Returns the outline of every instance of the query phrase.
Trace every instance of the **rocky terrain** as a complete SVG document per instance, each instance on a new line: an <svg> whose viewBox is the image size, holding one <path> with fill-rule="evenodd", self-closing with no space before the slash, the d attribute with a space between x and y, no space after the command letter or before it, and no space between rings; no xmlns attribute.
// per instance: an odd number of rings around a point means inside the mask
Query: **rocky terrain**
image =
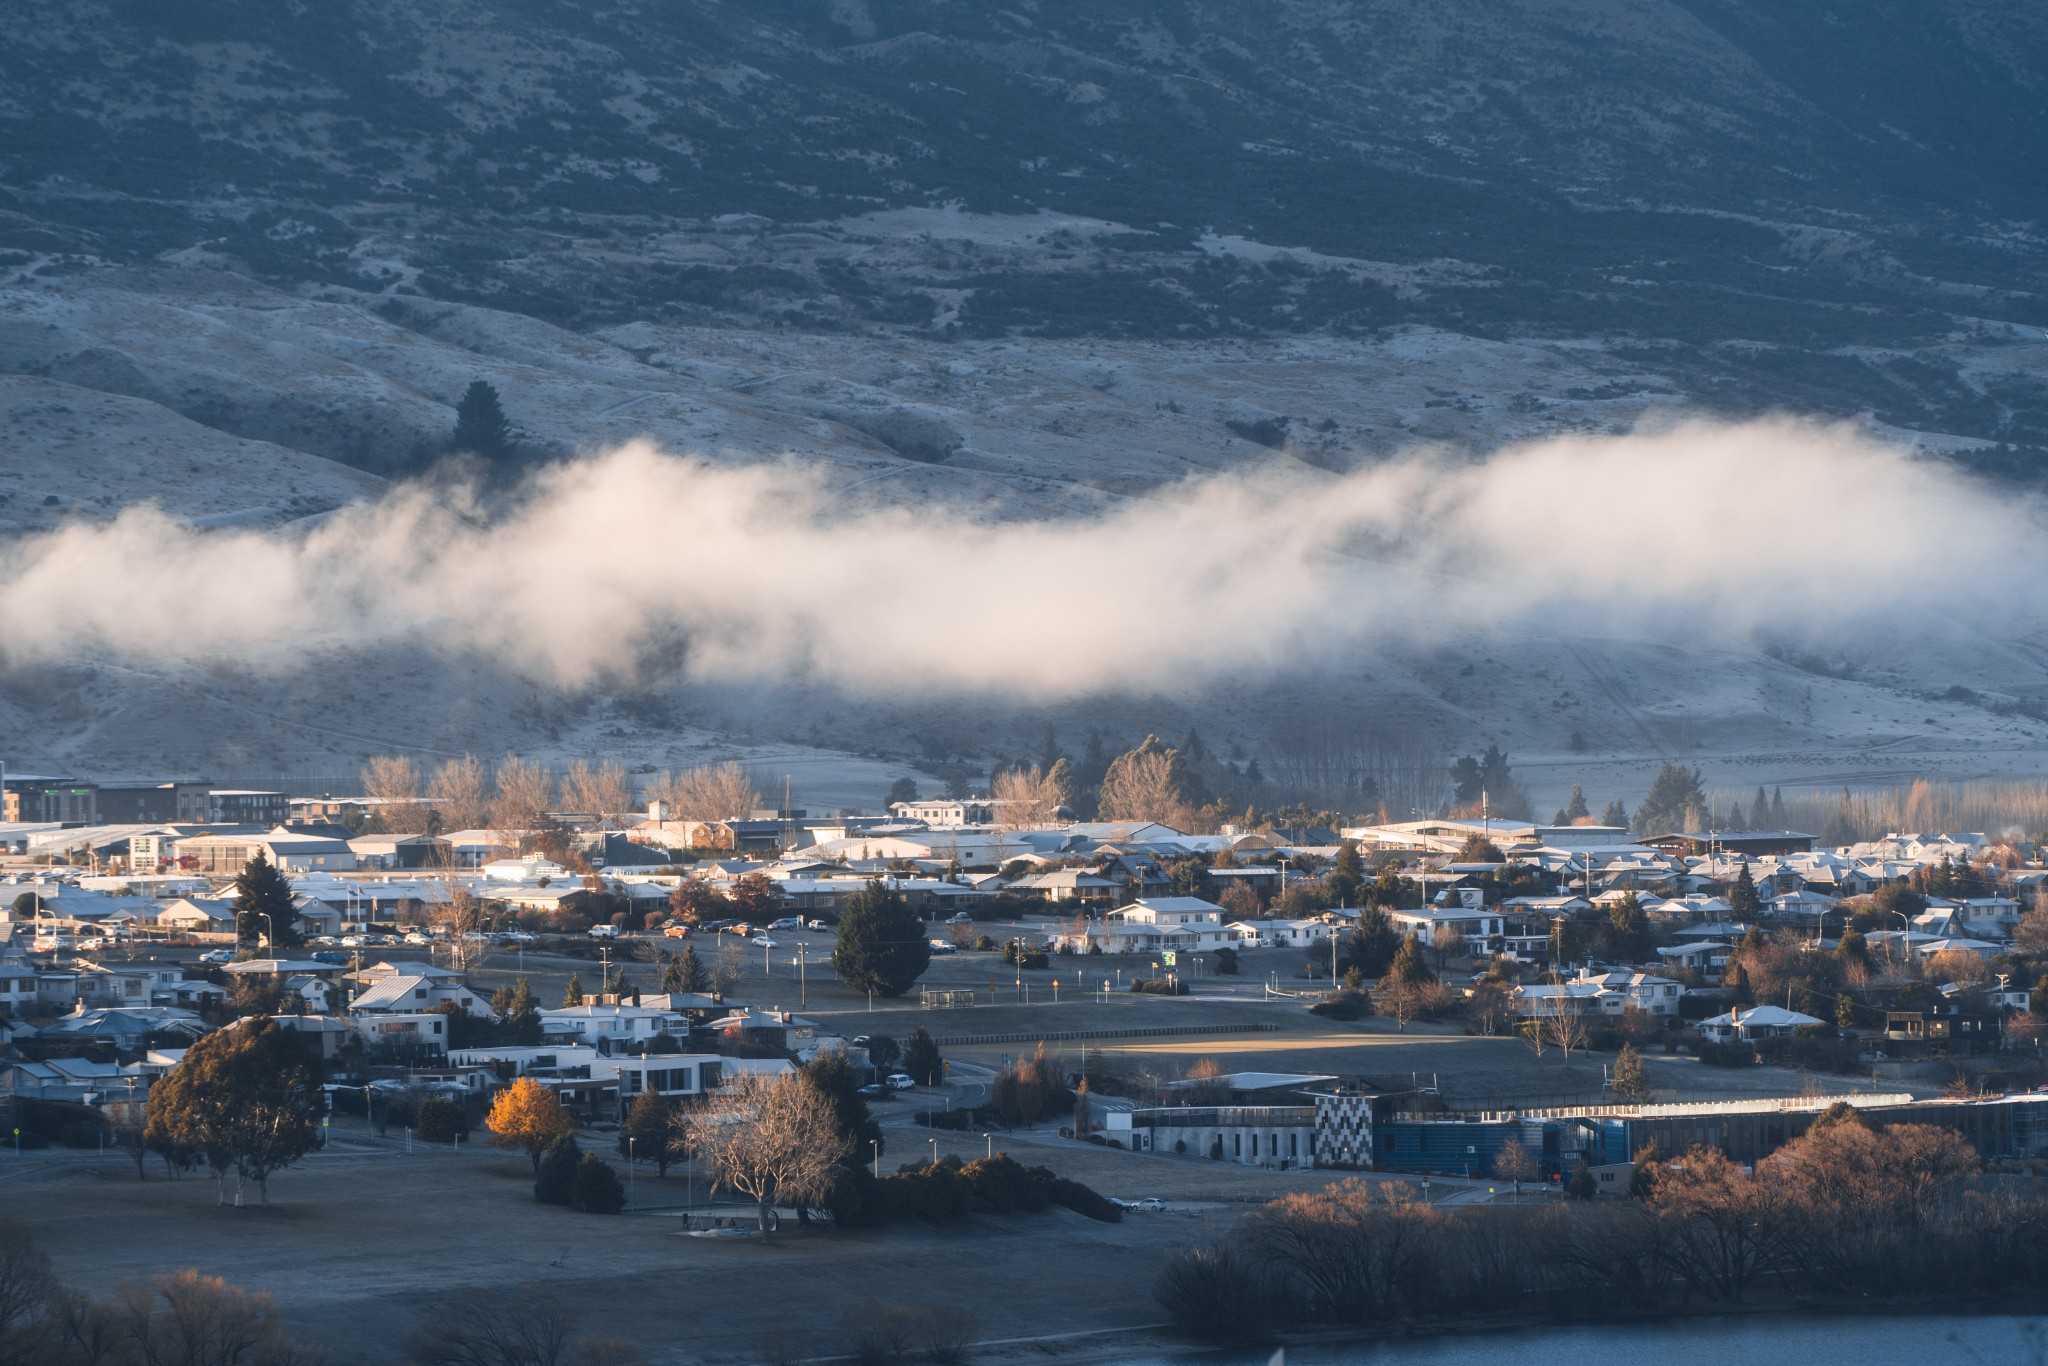
<svg viewBox="0 0 2048 1366"><path fill-rule="evenodd" d="M1531 3L1023 3L1003 9L922 1L556 6L525 0L39 4L16 0L0 60L0 534L22 539L149 501L198 524L296 533L444 460L455 402L473 379L493 382L522 438L517 459L478 476L506 491L526 469L639 436L730 464L798 458L848 501L963 504L990 518L1097 516L1190 477L1283 466L1315 479L1434 444L1474 457L1528 437L1621 431L1671 412L1843 416L2013 487L2037 484L2048 439L2048 305L2042 298L2048 21L2009 3L1790 12L1751 0ZM366 750L610 752L662 764L726 752L819 776L815 801L870 801L903 764L1028 751L1048 724L1127 737L1194 726L1245 755L1316 747L1318 725L1410 732L1445 750L1502 741L1549 786L1633 790L1662 757L1692 757L1735 786L2037 769L2047 688L2032 627L1970 617L1820 648L1679 625L1622 633L1557 624L1364 645L1303 675L1028 702L918 691L848 696L811 679L744 687L648 671L564 691L490 661L433 649L312 655L288 678L222 659L202 677L83 650L69 660L7 660L0 709L14 763L344 777ZM1134 604L1102 601L1005 611L989 629L1110 638ZM1854 533L1816 512L1814 554L1853 554Z"/></svg>

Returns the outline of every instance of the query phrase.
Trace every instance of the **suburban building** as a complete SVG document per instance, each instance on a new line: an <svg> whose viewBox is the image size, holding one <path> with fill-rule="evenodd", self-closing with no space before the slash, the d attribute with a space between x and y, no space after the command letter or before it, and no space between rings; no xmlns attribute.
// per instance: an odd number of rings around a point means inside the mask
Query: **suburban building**
<svg viewBox="0 0 2048 1366"><path fill-rule="evenodd" d="M286 793L265 790L221 789L208 792L206 822L213 824L252 824L270 827L285 825L291 818L290 800Z"/></svg>

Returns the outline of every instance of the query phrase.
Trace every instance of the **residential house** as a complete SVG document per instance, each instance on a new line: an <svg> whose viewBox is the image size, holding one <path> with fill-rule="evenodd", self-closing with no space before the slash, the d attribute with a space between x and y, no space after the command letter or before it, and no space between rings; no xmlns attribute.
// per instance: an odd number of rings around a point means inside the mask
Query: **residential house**
<svg viewBox="0 0 2048 1366"><path fill-rule="evenodd" d="M471 1016L488 1019L493 1013L489 1002L458 979L452 981L446 976L397 972L380 976L358 991L348 1007L352 1014L407 1014L441 1010L450 1003Z"/></svg>
<svg viewBox="0 0 2048 1366"><path fill-rule="evenodd" d="M1747 1042L1768 1038L1791 1037L1803 1028L1822 1026L1824 1022L1818 1018L1778 1006L1765 1005L1733 1010L1699 1021L1695 1027L1702 1036L1716 1043Z"/></svg>
<svg viewBox="0 0 2048 1366"><path fill-rule="evenodd" d="M1138 901L1107 914L1102 923L1089 923L1053 936L1053 946L1079 953L1095 951L1112 954L1149 953L1171 951L1204 951L1230 946L1237 942L1237 933L1223 925L1224 908L1197 897L1164 897Z"/></svg>
<svg viewBox="0 0 2048 1366"><path fill-rule="evenodd" d="M688 1033L688 1024L681 1014L649 1007L620 1004L591 1003L540 1011L544 1037L549 1042L563 1041L588 1043L604 1054L622 1052L664 1034L682 1036Z"/></svg>

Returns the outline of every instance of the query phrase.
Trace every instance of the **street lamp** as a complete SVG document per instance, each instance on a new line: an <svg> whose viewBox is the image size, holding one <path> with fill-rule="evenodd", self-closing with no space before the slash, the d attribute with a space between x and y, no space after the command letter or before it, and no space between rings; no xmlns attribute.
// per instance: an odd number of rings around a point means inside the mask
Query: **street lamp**
<svg viewBox="0 0 2048 1366"><path fill-rule="evenodd" d="M928 1140L932 1149L932 1166L936 1167L938 1159L937 1141L935 1137Z"/></svg>
<svg viewBox="0 0 2048 1366"><path fill-rule="evenodd" d="M986 1146L985 1157L992 1160L992 1133L984 1131L983 1136L986 1142Z"/></svg>
<svg viewBox="0 0 2048 1366"><path fill-rule="evenodd" d="M637 1172L635 1150L637 1140L636 1136L628 1135L629 1159L629 1193L637 1190L636 1182Z"/></svg>

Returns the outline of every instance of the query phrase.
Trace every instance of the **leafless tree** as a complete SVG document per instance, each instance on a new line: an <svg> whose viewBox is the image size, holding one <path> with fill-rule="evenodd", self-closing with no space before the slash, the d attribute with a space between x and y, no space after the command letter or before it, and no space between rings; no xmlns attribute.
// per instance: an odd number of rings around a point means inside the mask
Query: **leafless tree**
<svg viewBox="0 0 2048 1366"><path fill-rule="evenodd" d="M1386 1186L1382 1200L1375 1201L1372 1185L1350 1177L1318 1191L1289 1194L1246 1217L1242 1233L1250 1248L1298 1282L1316 1317L1338 1323L1359 1323L1402 1311L1421 1277L1415 1275L1427 1257L1430 1237L1440 1229L1443 1217L1432 1207L1410 1199L1405 1186Z"/></svg>
<svg viewBox="0 0 2048 1366"><path fill-rule="evenodd" d="M597 818L602 825L610 825L633 809L631 786L624 768L615 761L607 761L594 766L586 762L579 761L569 766L564 776L563 793L567 806L574 811Z"/></svg>
<svg viewBox="0 0 2048 1366"><path fill-rule="evenodd" d="M573 1320L559 1300L534 1285L511 1291L478 1290L457 1294L451 1301L436 1307L405 1342L406 1359L410 1366L567 1366L571 1359Z"/></svg>
<svg viewBox="0 0 2048 1366"><path fill-rule="evenodd" d="M745 950L734 937L721 934L718 956L710 971L712 988L715 993L722 996L730 992L741 978L746 958Z"/></svg>
<svg viewBox="0 0 2048 1366"><path fill-rule="evenodd" d="M650 788L651 796L667 805L670 820L715 821L743 817L761 806L760 792L744 769L734 762L721 765L695 768L661 776Z"/></svg>
<svg viewBox="0 0 2048 1366"><path fill-rule="evenodd" d="M492 808L492 824L505 832L532 832L544 823L555 803L555 785L551 774L537 763L508 755L498 768L497 778L498 796Z"/></svg>
<svg viewBox="0 0 2048 1366"><path fill-rule="evenodd" d="M479 827L489 819L490 789L482 764L471 754L447 761L434 774L429 784L428 794L445 830L466 830Z"/></svg>
<svg viewBox="0 0 2048 1366"><path fill-rule="evenodd" d="M1573 1051L1585 1048L1588 1040L1588 1026L1583 1006L1576 999L1560 997L1555 1002L1554 1009L1538 1020L1538 1029L1562 1054L1567 1065Z"/></svg>
<svg viewBox="0 0 2048 1366"><path fill-rule="evenodd" d="M695 1148L708 1163L717 1183L756 1200L763 1242L770 1241L772 1204L778 1200L800 1205L820 1200L831 1187L837 1166L852 1152L852 1141L840 1132L832 1102L813 1086L795 1077L770 1077L750 1073L738 1075L697 1117L693 1135Z"/></svg>
<svg viewBox="0 0 2048 1366"><path fill-rule="evenodd" d="M362 781L366 796L375 804L370 818L378 830L393 833L417 832L424 820L424 809L421 804L419 776L411 759L404 756L379 755L370 757L362 771Z"/></svg>
<svg viewBox="0 0 2048 1366"><path fill-rule="evenodd" d="M1509 1138L1497 1152L1492 1164L1494 1175L1511 1182L1514 1196L1518 1200L1521 1184L1525 1181L1533 1180L1538 1174L1536 1163L1525 1145L1518 1138Z"/></svg>
<svg viewBox="0 0 2048 1366"><path fill-rule="evenodd" d="M1099 800L1099 815L1104 821L1167 821L1181 817L1185 802L1170 754L1132 751L1116 759L1102 787Z"/></svg>
<svg viewBox="0 0 2048 1366"><path fill-rule="evenodd" d="M22 1345L31 1341L51 1298L58 1287L47 1256L36 1245L26 1226L13 1218L0 1215L0 1360L13 1361L28 1357Z"/></svg>
<svg viewBox="0 0 2048 1366"><path fill-rule="evenodd" d="M142 1282L123 1285L119 1297L121 1323L140 1366L313 1366L322 1360L320 1353L289 1338L274 1297L266 1293L245 1291L219 1278L188 1270Z"/></svg>
<svg viewBox="0 0 2048 1366"><path fill-rule="evenodd" d="M998 830L1008 831L1043 828L1053 823L1060 801L1058 787L1039 766L1005 770L994 775L991 781L991 796L998 803L994 815Z"/></svg>

